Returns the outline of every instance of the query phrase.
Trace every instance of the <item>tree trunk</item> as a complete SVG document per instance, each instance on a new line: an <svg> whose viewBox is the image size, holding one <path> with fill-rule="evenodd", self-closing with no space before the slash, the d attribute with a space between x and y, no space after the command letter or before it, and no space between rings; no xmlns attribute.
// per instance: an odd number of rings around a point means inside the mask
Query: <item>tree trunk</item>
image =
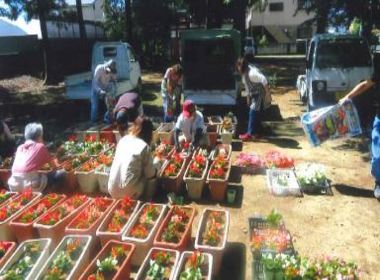
<svg viewBox="0 0 380 280"><path fill-rule="evenodd" d="M80 38L83 39L87 38L85 26L83 18L82 5L82 1L80 0L76 0L76 4L77 14L78 22L79 26Z"/></svg>
<svg viewBox="0 0 380 280"><path fill-rule="evenodd" d="M317 3L317 18L316 22L317 24L317 28L316 33L318 34L325 33L328 25L328 14L330 9L330 5L331 5L330 1L320 0L318 0Z"/></svg>
<svg viewBox="0 0 380 280"><path fill-rule="evenodd" d="M48 53L49 47L48 36L46 20L45 12L43 8L43 5L41 0L37 0L38 6L38 13L40 24L41 33L42 39L42 50L43 54L44 72L44 83L46 83L47 82L49 77L48 72Z"/></svg>
<svg viewBox="0 0 380 280"><path fill-rule="evenodd" d="M125 11L126 21L125 19L126 27L126 41L127 41L131 44L133 44L132 39L132 24L131 15L132 17L131 8L131 1L129 0L125 0Z"/></svg>

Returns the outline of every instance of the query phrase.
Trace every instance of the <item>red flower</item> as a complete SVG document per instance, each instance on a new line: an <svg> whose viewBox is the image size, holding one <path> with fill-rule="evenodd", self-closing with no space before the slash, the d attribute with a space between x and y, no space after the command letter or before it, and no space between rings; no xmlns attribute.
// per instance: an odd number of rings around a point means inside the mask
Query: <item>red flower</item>
<svg viewBox="0 0 380 280"><path fill-rule="evenodd" d="M68 141L74 142L77 141L77 136L73 134L68 136Z"/></svg>
<svg viewBox="0 0 380 280"><path fill-rule="evenodd" d="M85 142L95 142L96 140L96 135L92 134L89 134L85 136Z"/></svg>

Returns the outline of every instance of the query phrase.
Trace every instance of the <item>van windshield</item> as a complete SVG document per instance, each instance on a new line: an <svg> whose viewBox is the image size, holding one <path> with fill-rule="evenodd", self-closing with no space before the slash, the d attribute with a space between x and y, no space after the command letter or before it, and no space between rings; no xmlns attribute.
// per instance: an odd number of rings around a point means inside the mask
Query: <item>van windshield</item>
<svg viewBox="0 0 380 280"><path fill-rule="evenodd" d="M345 68L356 67L366 67L371 66L371 59L368 47L366 43L362 40L354 40L349 40L323 41L322 40L319 44L316 51L316 67L318 68L341 67Z"/></svg>

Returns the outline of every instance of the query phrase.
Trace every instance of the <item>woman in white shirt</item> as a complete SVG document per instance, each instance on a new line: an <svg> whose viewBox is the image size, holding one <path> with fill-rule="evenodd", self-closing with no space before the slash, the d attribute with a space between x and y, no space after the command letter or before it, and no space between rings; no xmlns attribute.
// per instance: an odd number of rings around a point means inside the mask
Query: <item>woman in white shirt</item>
<svg viewBox="0 0 380 280"><path fill-rule="evenodd" d="M150 179L152 179L156 177L159 167L153 164L153 159L150 148L150 144L152 137L153 125L150 119L146 117L138 117L133 125L129 128L129 133L120 140L117 146L114 160L111 167L109 180L108 183L108 191L113 198L122 198L127 195L132 198L135 199L139 198L144 192L145 187Z"/></svg>

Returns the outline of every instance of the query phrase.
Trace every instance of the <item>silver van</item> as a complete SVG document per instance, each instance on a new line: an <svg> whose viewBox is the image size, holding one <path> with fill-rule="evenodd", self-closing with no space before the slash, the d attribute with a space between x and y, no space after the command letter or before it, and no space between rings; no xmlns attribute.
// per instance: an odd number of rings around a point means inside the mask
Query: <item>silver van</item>
<svg viewBox="0 0 380 280"><path fill-rule="evenodd" d="M298 76L297 83L297 87L301 100L307 104L309 110L337 103L336 102L361 81L371 78L373 72L373 68L370 50L366 41L362 38L357 36L344 34L321 34L313 37L310 43L306 60L306 74Z"/></svg>

